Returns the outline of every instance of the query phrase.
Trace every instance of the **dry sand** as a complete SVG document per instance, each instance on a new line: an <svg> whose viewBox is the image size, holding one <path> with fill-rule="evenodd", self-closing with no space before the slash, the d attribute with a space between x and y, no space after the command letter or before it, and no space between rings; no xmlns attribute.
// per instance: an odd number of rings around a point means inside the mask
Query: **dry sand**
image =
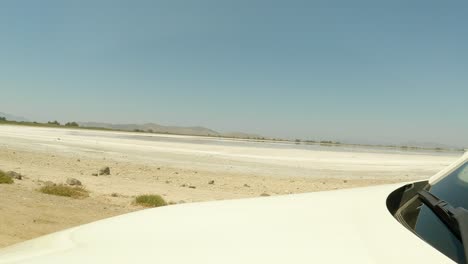
<svg viewBox="0 0 468 264"><path fill-rule="evenodd" d="M0 247L8 245L69 227L136 210L143 209L132 204L133 197L140 194L161 194L166 200L178 203L256 197L263 193L277 195L337 189L416 180L427 178L457 159L462 153L425 153L395 152L360 149L351 151L342 148L332 149L301 149L293 145L279 145L185 136L177 136L85 130L61 129L0 125L0 170L15 171L27 176L22 181L18 180L12 185L0 185ZM91 193L90 197L79 200L43 194L35 191L47 181L62 183L69 177L78 178ZM102 166L109 166L112 172L109 176L93 176ZM113 192L119 197L112 197Z"/></svg>

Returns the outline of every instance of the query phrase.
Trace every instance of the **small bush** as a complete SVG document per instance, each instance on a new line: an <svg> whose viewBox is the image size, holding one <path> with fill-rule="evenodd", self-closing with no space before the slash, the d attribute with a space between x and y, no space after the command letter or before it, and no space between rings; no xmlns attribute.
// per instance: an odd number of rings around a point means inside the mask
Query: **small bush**
<svg viewBox="0 0 468 264"><path fill-rule="evenodd" d="M5 172L1 171L0 172L0 184L12 184L14 182L12 178L5 174Z"/></svg>
<svg viewBox="0 0 468 264"><path fill-rule="evenodd" d="M69 197L74 198L84 198L89 196L89 192L85 189L82 187L72 187L65 185L62 184L58 185L53 185L45 186L40 188L39 191L46 194L53 195Z"/></svg>
<svg viewBox="0 0 468 264"><path fill-rule="evenodd" d="M79 124L75 122L69 122L65 124L65 126L70 127L79 127Z"/></svg>
<svg viewBox="0 0 468 264"><path fill-rule="evenodd" d="M159 195L140 195L135 198L135 204L141 205L147 207L155 207L166 206L167 204L167 202Z"/></svg>
<svg viewBox="0 0 468 264"><path fill-rule="evenodd" d="M58 121L54 120L56 121L49 121L48 124L51 125L55 125L60 126L61 125Z"/></svg>

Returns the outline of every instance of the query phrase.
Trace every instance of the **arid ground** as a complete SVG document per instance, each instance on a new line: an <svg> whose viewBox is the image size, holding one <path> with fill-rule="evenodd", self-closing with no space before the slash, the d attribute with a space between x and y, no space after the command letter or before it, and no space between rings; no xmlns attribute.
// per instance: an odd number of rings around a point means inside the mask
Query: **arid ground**
<svg viewBox="0 0 468 264"><path fill-rule="evenodd" d="M427 178L457 159L462 153L401 152L396 150L352 149L336 147L299 147L294 145L196 137L85 130L61 129L1 125L0 130L0 170L18 172L24 176L22 180L15 180L14 184L0 184L0 248L45 234L112 216L143 209L133 204L134 197L141 194L159 194L168 202L181 203L256 197L262 194L283 195L409 181ZM77 178L90 193L90 198L78 199L48 195L36 191L47 182L65 183L68 178ZM106 166L110 168L112 174L95 176L99 169Z"/></svg>

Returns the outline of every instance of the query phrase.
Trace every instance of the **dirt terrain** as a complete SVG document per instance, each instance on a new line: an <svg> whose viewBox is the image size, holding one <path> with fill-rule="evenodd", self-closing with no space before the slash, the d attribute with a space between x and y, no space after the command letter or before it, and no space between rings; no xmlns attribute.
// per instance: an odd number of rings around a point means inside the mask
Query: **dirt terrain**
<svg viewBox="0 0 468 264"><path fill-rule="evenodd" d="M189 143L182 141L176 141L168 136L160 138L156 141L143 141L128 133L82 131L5 126L0 126L0 170L22 173L23 178L10 185L0 183L0 247L12 244L66 228L133 211L144 209L133 204L134 197L143 194L160 194L167 202L182 203L253 197L264 195L281 195L409 181L428 177L455 160L458 154L436 155L420 153L382 153L285 149L257 148L240 146ZM65 183L68 178L77 178L90 193L90 198L76 199L47 195L36 191L47 182ZM95 176L100 168L109 166L112 174ZM121 138L122 134L131 138Z"/></svg>

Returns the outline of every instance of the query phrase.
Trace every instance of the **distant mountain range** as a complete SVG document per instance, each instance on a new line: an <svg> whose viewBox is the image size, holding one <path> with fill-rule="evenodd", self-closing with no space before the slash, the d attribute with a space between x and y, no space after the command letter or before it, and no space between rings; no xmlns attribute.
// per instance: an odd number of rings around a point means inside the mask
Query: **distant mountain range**
<svg viewBox="0 0 468 264"><path fill-rule="evenodd" d="M243 133L221 133L208 128L198 126L192 127L170 126L165 126L153 123L141 124L112 124L108 123L88 122L79 122L78 124L82 127L104 128L116 130L133 131L140 131L157 133L176 134L184 135L207 136L221 136L228 137L251 138L260 138L260 136L258 135Z"/></svg>
<svg viewBox="0 0 468 264"><path fill-rule="evenodd" d="M116 124L96 122L80 122L78 123L81 127L96 128L102 128L115 130L159 133L184 135L207 136L241 138L259 139L263 138L261 135L239 132L221 133L211 129L199 126L188 127L178 126L165 126L154 123L138 124ZM406 146L428 148L455 149L460 148L452 145L433 143L435 142L417 142L414 141L410 142L406 142L403 144L399 144L399 146ZM8 113L0 112L0 117L4 117L8 120L22 122L33 122L24 117L16 116Z"/></svg>
<svg viewBox="0 0 468 264"><path fill-rule="evenodd" d="M88 122L79 122L78 124L82 127L106 128L108 129L130 131L140 131L160 133L177 134L191 135L208 136L220 136L221 134L216 131L207 128L201 127L189 127L169 126L165 126L153 123L141 124L112 124L108 123Z"/></svg>
<svg viewBox="0 0 468 264"><path fill-rule="evenodd" d="M9 114L1 112L0 113L0 117L4 117L8 120L12 121L25 122L30 121L26 119L27 118L22 117Z"/></svg>
<svg viewBox="0 0 468 264"><path fill-rule="evenodd" d="M78 123L81 127L96 128L103 128L115 130L130 131L152 132L155 133L178 134L183 135L206 136L220 136L225 137L248 138L261 138L260 135L236 132L228 133L221 133L208 128L203 127L199 126L190 127L174 126L165 126L154 123L138 124L117 124L94 122L80 122ZM8 121L28 122L32 122L26 118L2 112L0 112L0 117L5 117Z"/></svg>

